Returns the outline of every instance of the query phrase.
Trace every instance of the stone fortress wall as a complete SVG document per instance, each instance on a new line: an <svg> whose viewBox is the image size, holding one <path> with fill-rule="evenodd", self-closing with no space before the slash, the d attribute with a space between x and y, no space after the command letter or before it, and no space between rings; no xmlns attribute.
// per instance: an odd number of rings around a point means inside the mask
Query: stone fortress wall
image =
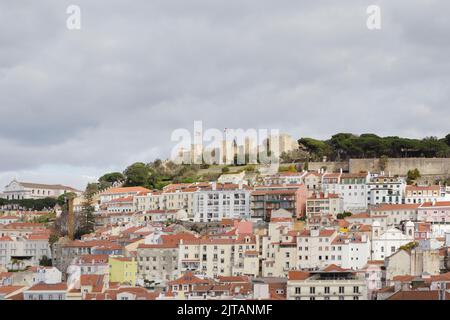
<svg viewBox="0 0 450 320"><path fill-rule="evenodd" d="M341 168L344 172L357 173L362 171L371 172L378 172L383 171L392 175L399 175L404 176L408 171L417 168L422 175L437 176L450 176L450 158L388 158L384 163L377 158L372 159L350 159L349 161L339 162L309 162L309 170L317 171L325 167L328 172L338 172Z"/></svg>

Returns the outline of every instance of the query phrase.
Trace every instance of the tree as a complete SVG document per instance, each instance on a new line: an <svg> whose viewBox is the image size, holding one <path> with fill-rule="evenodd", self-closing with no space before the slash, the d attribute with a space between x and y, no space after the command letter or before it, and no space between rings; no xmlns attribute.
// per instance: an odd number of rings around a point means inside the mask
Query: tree
<svg viewBox="0 0 450 320"><path fill-rule="evenodd" d="M138 162L133 164L126 168L124 174L126 178L125 182L125 186L148 186L150 182L151 172L150 167L145 164L141 162Z"/></svg>
<svg viewBox="0 0 450 320"><path fill-rule="evenodd" d="M69 192L59 195L56 201L58 205L62 206L66 204L66 199L73 198L75 198L77 195L73 192Z"/></svg>
<svg viewBox="0 0 450 320"><path fill-rule="evenodd" d="M337 219L345 219L345 217L348 217L352 215L352 213L350 212L345 211L342 213L340 213L336 215Z"/></svg>
<svg viewBox="0 0 450 320"><path fill-rule="evenodd" d="M310 153L314 160L321 161L323 157L325 157L330 158L333 154L333 150L330 145L323 141L318 140L310 138L302 138L298 140L298 141L300 148Z"/></svg>
<svg viewBox="0 0 450 320"><path fill-rule="evenodd" d="M97 191L97 185L89 183L87 186L83 195L84 200L82 204L82 209L78 216L78 227L75 233L75 238L81 238L82 235L91 233L94 231L95 223L95 219L94 214L95 210L93 197Z"/></svg>
<svg viewBox="0 0 450 320"><path fill-rule="evenodd" d="M309 162L310 161L306 160L303 166L303 170L308 171L309 169Z"/></svg>
<svg viewBox="0 0 450 320"><path fill-rule="evenodd" d="M399 250L403 250L410 251L419 245L418 244L418 243L413 241L399 247Z"/></svg>
<svg viewBox="0 0 450 320"><path fill-rule="evenodd" d="M125 177L122 173L118 172L110 172L112 173L107 173L102 176L98 179L98 181L100 185L100 189L104 189L108 187L113 185L115 183L125 181Z"/></svg>
<svg viewBox="0 0 450 320"><path fill-rule="evenodd" d="M449 147L450 145L450 134L449 134L447 135L446 135L445 139L444 137L444 141Z"/></svg>
<svg viewBox="0 0 450 320"><path fill-rule="evenodd" d="M419 170L416 168L413 170L409 170L407 173L407 182L408 184L412 184L414 182L419 178L421 177Z"/></svg>
<svg viewBox="0 0 450 320"><path fill-rule="evenodd" d="M230 170L228 166L226 166L222 168L221 171L223 173L228 173Z"/></svg>
<svg viewBox="0 0 450 320"><path fill-rule="evenodd" d="M42 266L52 266L52 260L50 259L45 255L39 260L39 265Z"/></svg>

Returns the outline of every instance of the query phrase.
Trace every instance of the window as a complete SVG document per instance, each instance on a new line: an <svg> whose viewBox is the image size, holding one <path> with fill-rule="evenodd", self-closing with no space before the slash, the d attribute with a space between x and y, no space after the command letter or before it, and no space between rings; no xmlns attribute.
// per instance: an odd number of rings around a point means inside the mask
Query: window
<svg viewBox="0 0 450 320"><path fill-rule="evenodd" d="M328 294L330 293L330 287L325 287L324 290L325 293Z"/></svg>
<svg viewBox="0 0 450 320"><path fill-rule="evenodd" d="M295 294L301 294L301 287L296 287L295 290Z"/></svg>
<svg viewBox="0 0 450 320"><path fill-rule="evenodd" d="M310 294L315 294L315 287L310 287Z"/></svg>
<svg viewBox="0 0 450 320"><path fill-rule="evenodd" d="M359 287L358 286L354 286L353 288L353 292L355 293L359 293Z"/></svg>
<svg viewBox="0 0 450 320"><path fill-rule="evenodd" d="M344 288L345 287L341 286L339 288L339 293L344 293Z"/></svg>

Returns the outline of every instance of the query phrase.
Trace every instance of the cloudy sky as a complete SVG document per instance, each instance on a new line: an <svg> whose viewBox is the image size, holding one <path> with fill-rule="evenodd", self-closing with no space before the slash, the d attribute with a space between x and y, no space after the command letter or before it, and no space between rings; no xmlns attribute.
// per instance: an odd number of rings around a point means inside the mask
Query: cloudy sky
<svg viewBox="0 0 450 320"><path fill-rule="evenodd" d="M179 128L193 129L193 120L202 120L204 128L275 128L299 138L303 136L326 138L337 132L372 133L416 137L435 135L441 137L449 132L450 64L449 20L450 2L445 0L348 0L344 1L326 0L132 0L21 0L0 1L0 189L13 177L25 181L69 184L81 188L89 181L110 170L120 170L135 161L149 162L157 157L167 158L174 144L170 139L172 131ZM382 30L368 30L366 8L374 3L381 7ZM81 30L68 30L66 8L73 3L81 8Z"/></svg>

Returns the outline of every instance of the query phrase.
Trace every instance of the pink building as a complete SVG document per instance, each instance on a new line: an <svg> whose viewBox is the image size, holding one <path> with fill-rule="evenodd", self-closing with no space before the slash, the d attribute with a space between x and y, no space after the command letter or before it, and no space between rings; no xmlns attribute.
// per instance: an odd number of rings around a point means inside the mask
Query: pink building
<svg viewBox="0 0 450 320"><path fill-rule="evenodd" d="M441 202L426 202L421 205L418 209L418 221L421 221L437 223L446 223L450 222L450 201L445 201Z"/></svg>
<svg viewBox="0 0 450 320"><path fill-rule="evenodd" d="M251 203L252 217L262 219L269 222L272 212L279 209L283 209L292 213L292 217L297 218L305 217L306 213L306 204L308 192L306 186L302 184L294 184L290 185L275 185L259 187L255 188L251 195Z"/></svg>

